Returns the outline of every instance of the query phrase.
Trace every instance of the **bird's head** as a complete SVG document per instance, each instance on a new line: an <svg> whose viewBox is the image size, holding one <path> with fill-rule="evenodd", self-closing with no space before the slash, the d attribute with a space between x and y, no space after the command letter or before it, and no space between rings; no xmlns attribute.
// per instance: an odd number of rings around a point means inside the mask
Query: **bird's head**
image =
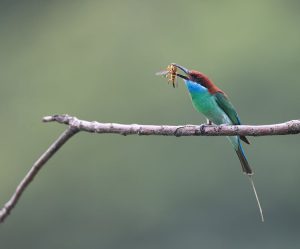
<svg viewBox="0 0 300 249"><path fill-rule="evenodd" d="M202 86L206 88L212 93L218 92L222 92L219 88L214 85L213 83L209 78L209 77L202 73L198 71L194 70L190 70L182 66L175 63L170 64L176 67L182 71L185 75L177 73L175 74L179 77L187 81L191 81L194 83L200 84Z"/></svg>
<svg viewBox="0 0 300 249"><path fill-rule="evenodd" d="M177 76L185 80L189 80L202 85L204 82L204 85L206 81L210 81L208 77L204 74L198 71L194 70L190 70L178 64L174 63L171 64L175 66L179 69L184 73L186 74L184 75L177 73Z"/></svg>

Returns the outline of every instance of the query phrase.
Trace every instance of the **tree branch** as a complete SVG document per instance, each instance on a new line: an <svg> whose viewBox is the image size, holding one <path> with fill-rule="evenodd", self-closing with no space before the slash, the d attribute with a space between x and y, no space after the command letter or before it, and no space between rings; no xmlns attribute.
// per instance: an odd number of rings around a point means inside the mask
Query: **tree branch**
<svg viewBox="0 0 300 249"><path fill-rule="evenodd" d="M67 115L55 115L51 116L47 116L43 118L43 122L56 122L68 125L82 131L94 133L111 133L123 135L152 135L175 136L231 136L235 135L256 136L279 135L297 134L300 133L300 120L294 120L279 124L263 125L209 125L205 124L197 125L183 125L179 126L163 125L149 125L129 124L107 123L100 123L95 121L89 122L91 121L80 120L75 117Z"/></svg>
<svg viewBox="0 0 300 249"><path fill-rule="evenodd" d="M47 149L33 165L29 171L25 176L21 182L20 182L15 191L9 200L0 211L0 223L4 221L11 211L15 206L23 193L29 185L33 180L40 170L51 157L69 140L72 136L76 134L79 130L75 128L70 126L70 127L66 129L52 145Z"/></svg>
<svg viewBox="0 0 300 249"><path fill-rule="evenodd" d="M131 135L135 134L140 135L152 135L175 136L230 136L237 135L258 136L277 135L300 134L300 120L294 120L279 124L250 126L251 125L238 125L240 126L222 125L218 126L214 125L184 125L180 126L160 125L143 125L133 124L101 123L95 121L91 122L77 119L78 118L67 115L54 115L43 117L43 122L56 122L70 126L60 135L60 136L41 156L35 163L17 187L11 198L9 200L0 211L0 222L3 222L8 216L17 203L23 193L38 173L46 163L69 139L79 131L83 131L95 133L111 133L123 135Z"/></svg>

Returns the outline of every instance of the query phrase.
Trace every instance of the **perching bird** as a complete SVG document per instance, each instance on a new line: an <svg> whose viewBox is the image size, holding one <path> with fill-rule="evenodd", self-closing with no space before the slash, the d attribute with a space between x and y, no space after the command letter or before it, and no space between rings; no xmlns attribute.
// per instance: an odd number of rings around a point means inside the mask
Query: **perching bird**
<svg viewBox="0 0 300 249"><path fill-rule="evenodd" d="M209 121L217 125L225 124L232 125L240 125L241 123L237 113L234 107L230 101L225 93L219 88L204 74L200 72L193 70L189 70L182 66L174 63L170 64L182 70L186 75L176 74L176 75L184 80L192 101L193 105L197 111L201 112ZM250 166L245 155L241 142L242 141L249 144L248 139L244 136L229 136L228 138L232 145L240 161L242 168L243 172L249 176L255 195L261 215L262 221L264 220L262 211L261 207L255 188L253 181L251 177L253 175L253 171Z"/></svg>

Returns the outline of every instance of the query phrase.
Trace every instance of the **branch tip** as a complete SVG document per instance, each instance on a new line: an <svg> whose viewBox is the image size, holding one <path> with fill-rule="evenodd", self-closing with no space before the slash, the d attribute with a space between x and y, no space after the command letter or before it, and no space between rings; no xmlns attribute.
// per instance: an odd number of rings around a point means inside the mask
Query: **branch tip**
<svg viewBox="0 0 300 249"><path fill-rule="evenodd" d="M60 136L40 157L33 165L29 171L17 187L10 199L0 211L0 223L5 220L17 203L23 193L34 178L50 158L75 134L80 131L99 133L111 133L123 135L147 135L180 136L258 136L277 135L300 134L300 120L294 120L279 124L263 125L241 125L237 126L233 125L222 125L218 126L214 125L207 125L203 124L199 125L182 125L178 126L170 125L145 125L133 124L101 123L94 121L93 122L77 119L76 117L65 114L61 115L53 115L43 117L42 122L56 122L62 124L68 125L68 127Z"/></svg>

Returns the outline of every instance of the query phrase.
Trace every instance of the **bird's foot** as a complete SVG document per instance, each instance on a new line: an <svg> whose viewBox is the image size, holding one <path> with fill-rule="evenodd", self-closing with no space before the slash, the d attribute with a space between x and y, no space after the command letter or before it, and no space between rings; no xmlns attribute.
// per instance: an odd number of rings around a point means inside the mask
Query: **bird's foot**
<svg viewBox="0 0 300 249"><path fill-rule="evenodd" d="M206 124L209 125L213 125L213 122L211 120L207 119L206 120Z"/></svg>

